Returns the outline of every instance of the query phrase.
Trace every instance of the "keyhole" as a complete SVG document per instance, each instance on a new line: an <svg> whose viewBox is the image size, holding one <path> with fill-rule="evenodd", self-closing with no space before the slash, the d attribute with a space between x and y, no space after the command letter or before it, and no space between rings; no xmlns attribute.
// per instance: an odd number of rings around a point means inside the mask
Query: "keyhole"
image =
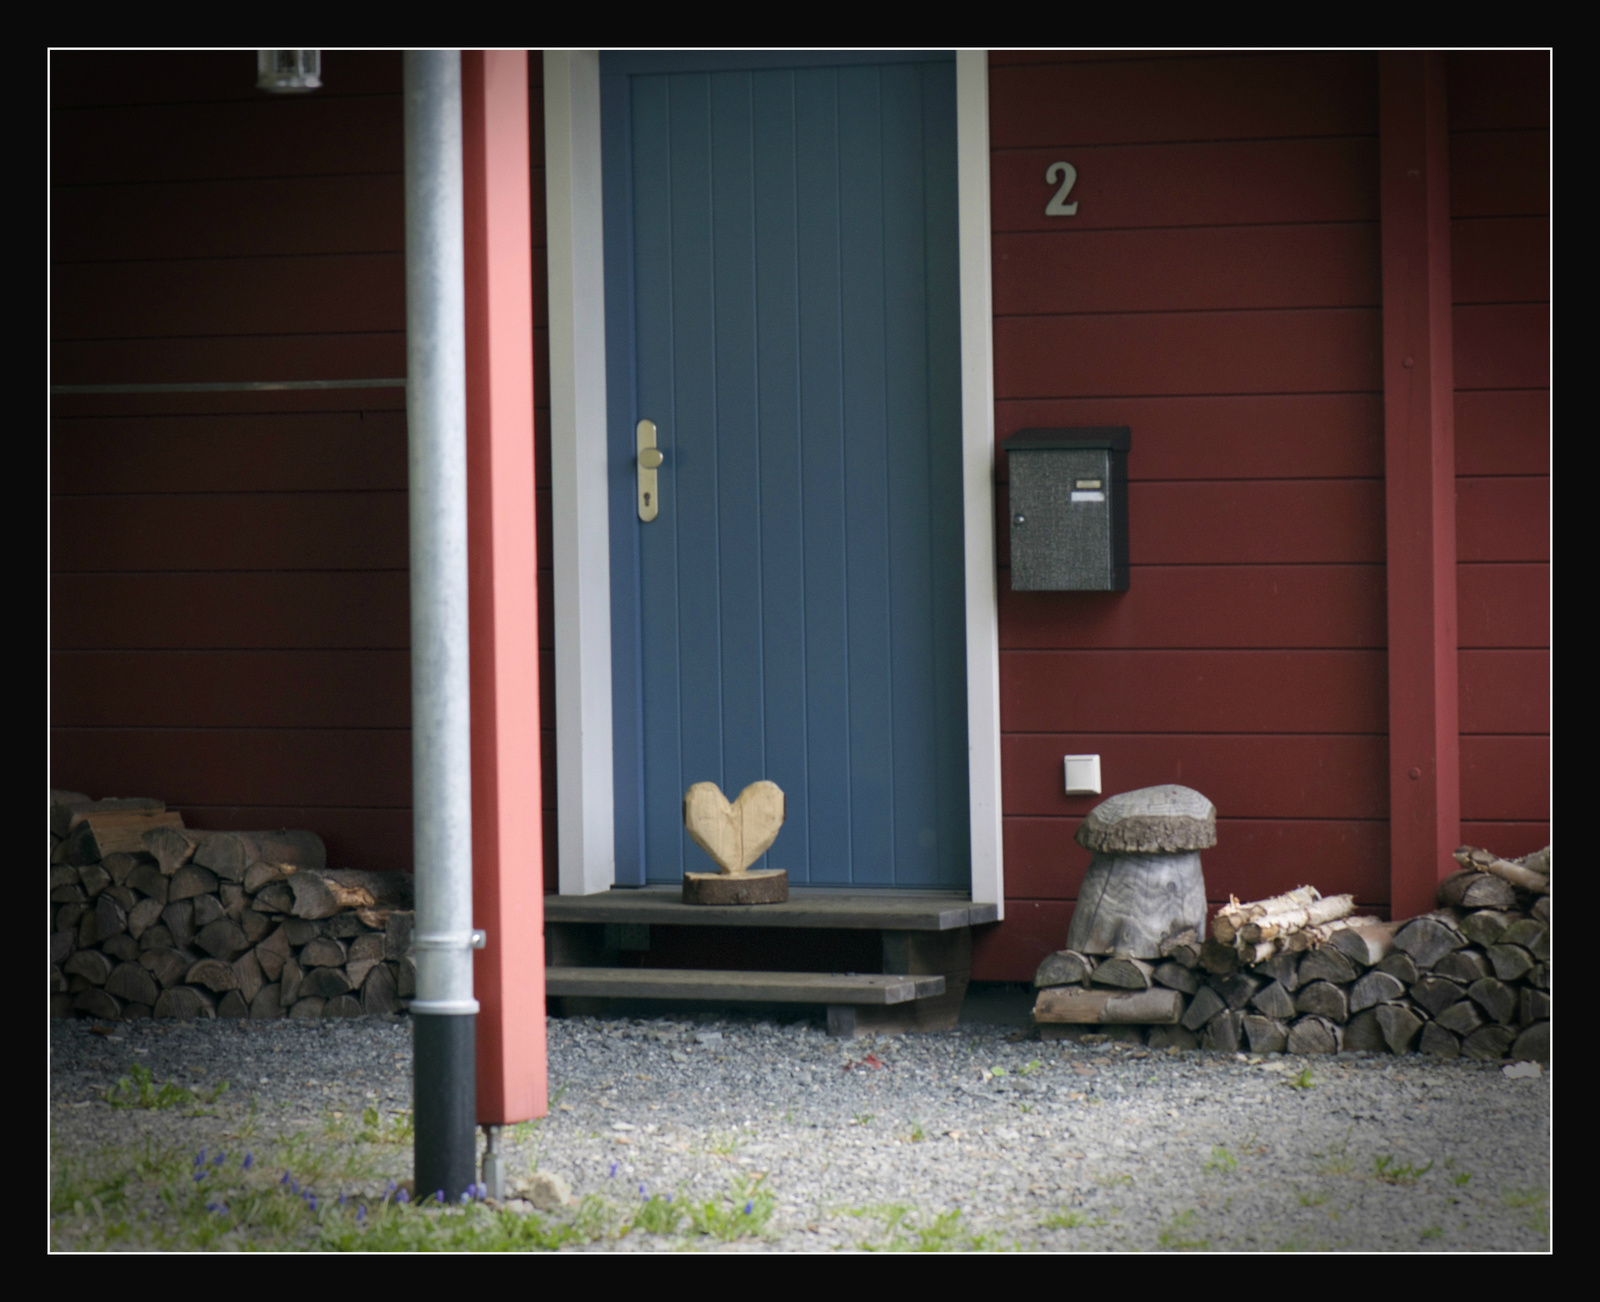
<svg viewBox="0 0 1600 1302"><path fill-rule="evenodd" d="M650 503L650 492L645 492L643 496L644 504L648 509Z"/></svg>

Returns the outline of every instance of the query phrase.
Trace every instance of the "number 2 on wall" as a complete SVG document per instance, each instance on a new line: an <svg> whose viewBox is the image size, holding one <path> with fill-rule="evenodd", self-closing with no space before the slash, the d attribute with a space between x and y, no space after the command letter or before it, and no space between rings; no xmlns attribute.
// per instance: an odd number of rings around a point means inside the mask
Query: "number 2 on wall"
<svg viewBox="0 0 1600 1302"><path fill-rule="evenodd" d="M1045 216L1075 216L1078 210L1078 202L1066 203L1065 199L1075 184L1077 177L1076 168L1068 162L1058 161L1049 166L1046 173L1047 184L1054 184L1059 180L1061 185L1045 208Z"/></svg>

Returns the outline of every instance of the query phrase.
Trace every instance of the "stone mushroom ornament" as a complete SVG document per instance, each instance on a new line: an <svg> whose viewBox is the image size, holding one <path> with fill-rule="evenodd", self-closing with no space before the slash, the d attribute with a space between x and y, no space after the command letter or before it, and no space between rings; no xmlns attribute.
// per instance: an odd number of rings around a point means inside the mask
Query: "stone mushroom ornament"
<svg viewBox="0 0 1600 1302"><path fill-rule="evenodd" d="M684 873L682 899L685 904L718 905L745 905L787 902L788 896L787 870L773 869L751 872L750 867L774 842L785 820L785 795L774 782L763 780L748 785L731 804L715 783L702 782L692 785L685 794L683 805L686 833L717 863L718 873Z"/></svg>
<svg viewBox="0 0 1600 1302"><path fill-rule="evenodd" d="M1074 838L1093 853L1070 926L1065 948L1079 953L1147 959L1161 958L1160 942L1191 928L1202 936L1206 919L1206 897L1199 851L1216 845L1215 806L1201 792L1171 783L1118 794L1093 808Z"/></svg>

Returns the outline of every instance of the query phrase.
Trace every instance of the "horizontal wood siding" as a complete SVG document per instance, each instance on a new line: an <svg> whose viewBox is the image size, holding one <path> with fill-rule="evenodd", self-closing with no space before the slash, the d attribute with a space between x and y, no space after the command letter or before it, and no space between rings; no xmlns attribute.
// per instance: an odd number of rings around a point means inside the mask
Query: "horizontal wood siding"
<svg viewBox="0 0 1600 1302"><path fill-rule="evenodd" d="M1034 425L1130 425L1130 591L1120 594L1010 593L1004 457L999 465L1001 694L1007 921L978 939L974 977L1026 981L1043 953L1061 946L1089 855L1071 839L1096 798L1063 795L1062 754L1100 753L1106 794L1169 781L1201 789L1219 806L1219 845L1204 855L1209 896L1260 896L1310 881L1381 910L1388 900L1383 448L1375 56L1313 53L1163 56L995 55L990 67L997 438ZM1077 217L1045 217L1047 167L1058 160L1077 167Z"/></svg>
<svg viewBox="0 0 1600 1302"><path fill-rule="evenodd" d="M380 388L321 392L57 396L52 423L51 783L97 795L155 794L199 827L307 826L324 835L333 861L363 868L411 867L407 480L404 390ZM57 384L392 378L405 376L403 158L400 56L331 50L324 55L324 89L302 98L257 93L251 53L60 53L52 57L52 381ZM540 587L549 588L547 403L541 61L535 56L531 172L535 229ZM554 838L553 733L546 733L546 839ZM543 714L553 723L553 656L545 652Z"/></svg>
<svg viewBox="0 0 1600 1302"><path fill-rule="evenodd" d="M1449 55L1456 443L1462 839L1512 856L1548 844L1550 812L1550 663L1549 659L1550 411L1549 61L1547 54L1474 52Z"/></svg>

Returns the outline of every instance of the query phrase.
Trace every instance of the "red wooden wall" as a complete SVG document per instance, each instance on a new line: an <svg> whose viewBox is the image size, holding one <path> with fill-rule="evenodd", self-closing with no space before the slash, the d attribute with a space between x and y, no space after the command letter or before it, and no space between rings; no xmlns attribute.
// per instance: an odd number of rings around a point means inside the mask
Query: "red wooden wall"
<svg viewBox="0 0 1600 1302"><path fill-rule="evenodd" d="M1456 437L1462 840L1517 856L1549 843L1550 792L1549 541L1549 58L1543 53L1457 53L1447 59L1451 155L1452 264Z"/></svg>
<svg viewBox="0 0 1600 1302"><path fill-rule="evenodd" d="M406 437L401 388L265 393L55 396L52 417L52 784L102 795L155 794L199 827L305 826L324 835L334 863L408 869L411 855ZM398 53L325 53L323 90L284 98L255 91L252 52L219 53L58 53L52 57L52 383L65 384L385 378L405 375L401 67ZM543 240L542 158L534 158L535 238ZM548 414L547 358L537 358L540 434ZM548 520L548 448L541 448L539 518ZM542 99L535 89L532 138L542 150ZM554 800L547 794L546 839L554 837ZM542 256L535 298L543 314Z"/></svg>
<svg viewBox="0 0 1600 1302"><path fill-rule="evenodd" d="M980 942L974 977L1028 980L1042 954L1061 946L1089 854L1071 839L1097 798L1062 794L1062 754L1099 752L1106 794L1169 781L1196 787L1219 807L1218 846L1204 856L1209 895L1259 896L1309 881L1381 908L1387 899L1385 593L1375 56L1330 54L1136 56L994 55L990 69L997 439L1030 426L1130 425L1130 590L1122 594L1012 593L1002 570L1000 628L1007 921ZM1060 159L1078 168L1076 217L1045 217L1047 166Z"/></svg>

